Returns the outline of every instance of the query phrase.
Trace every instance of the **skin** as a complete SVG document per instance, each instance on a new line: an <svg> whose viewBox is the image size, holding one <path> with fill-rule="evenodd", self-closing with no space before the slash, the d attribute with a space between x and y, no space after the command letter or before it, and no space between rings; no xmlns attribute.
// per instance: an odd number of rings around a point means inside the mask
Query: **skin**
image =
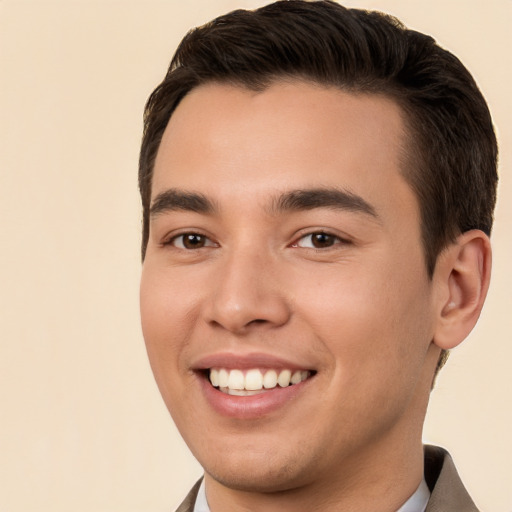
<svg viewBox="0 0 512 512"><path fill-rule="evenodd" d="M153 202L170 190L198 194L212 202L211 212L162 206L151 218L150 235L141 281L141 314L144 335L153 372L167 406L184 439L205 470L207 496L212 512L227 510L354 510L396 511L418 487L423 471L421 432L435 365L441 348L450 348L460 342L475 323L487 289L490 261L488 241L479 231L466 236L443 253L432 280L427 275L421 241L418 201L401 175L406 138L401 110L392 100L376 95L356 95L299 81L275 83L260 93L228 85L210 84L195 89L184 98L169 121L156 159L152 192ZM218 353L248 356L256 353L280 358L316 373L296 395L276 410L253 419L223 416L211 406L203 391L204 375L196 370L198 360ZM279 198L294 190L346 190L362 199L372 212L350 207L276 208ZM312 232L332 235L322 247L313 247ZM200 234L191 249L183 245L183 233Z"/></svg>

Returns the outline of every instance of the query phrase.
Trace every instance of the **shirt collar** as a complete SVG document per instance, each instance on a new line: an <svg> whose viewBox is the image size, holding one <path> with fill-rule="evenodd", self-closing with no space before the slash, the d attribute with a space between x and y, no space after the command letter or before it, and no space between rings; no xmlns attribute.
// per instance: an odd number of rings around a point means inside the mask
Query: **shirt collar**
<svg viewBox="0 0 512 512"><path fill-rule="evenodd" d="M204 477L199 488L199 489L194 507L193 512L210 512L210 510L206 499L205 484Z"/></svg>
<svg viewBox="0 0 512 512"><path fill-rule="evenodd" d="M397 512L425 512L428 502L430 498L430 491L428 487L424 478L423 478L419 486L413 495L399 508Z"/></svg>

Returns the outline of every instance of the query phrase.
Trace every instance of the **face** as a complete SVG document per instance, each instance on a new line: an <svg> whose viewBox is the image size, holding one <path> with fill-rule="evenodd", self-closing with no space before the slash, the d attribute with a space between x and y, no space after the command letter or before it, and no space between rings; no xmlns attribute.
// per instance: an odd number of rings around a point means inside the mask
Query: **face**
<svg viewBox="0 0 512 512"><path fill-rule="evenodd" d="M289 489L356 472L363 464L410 441L420 442L422 421L437 353L433 353L434 312L432 283L426 276L417 200L399 172L405 137L400 108L391 100L374 95L356 95L301 82L276 83L259 93L228 85L210 84L193 90L176 109L163 136L154 171L150 236L141 281L141 308L143 331L152 368L164 399L182 435L210 478L234 488L265 491Z"/></svg>

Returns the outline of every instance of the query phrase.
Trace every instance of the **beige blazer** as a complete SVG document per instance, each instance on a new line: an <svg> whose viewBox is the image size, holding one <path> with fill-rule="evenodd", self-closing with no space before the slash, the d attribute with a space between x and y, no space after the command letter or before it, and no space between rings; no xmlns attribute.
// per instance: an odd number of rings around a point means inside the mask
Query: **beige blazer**
<svg viewBox="0 0 512 512"><path fill-rule="evenodd" d="M466 490L458 474L451 457L444 449L433 446L425 446L425 478L431 491L431 496L425 512L479 512ZM194 505L201 481L198 481L183 502L175 512L193 512Z"/></svg>

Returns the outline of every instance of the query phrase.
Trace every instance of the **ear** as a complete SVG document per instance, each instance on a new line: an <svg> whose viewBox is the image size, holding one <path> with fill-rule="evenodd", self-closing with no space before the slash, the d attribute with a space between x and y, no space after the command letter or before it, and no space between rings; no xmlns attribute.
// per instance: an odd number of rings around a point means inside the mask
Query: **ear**
<svg viewBox="0 0 512 512"><path fill-rule="evenodd" d="M438 302L436 327L433 342L441 349L449 350L461 343L469 334L477 322L485 300L490 282L491 262L491 248L488 236L480 230L471 230L460 235L454 243L449 245L439 256L434 275L436 283Z"/></svg>

